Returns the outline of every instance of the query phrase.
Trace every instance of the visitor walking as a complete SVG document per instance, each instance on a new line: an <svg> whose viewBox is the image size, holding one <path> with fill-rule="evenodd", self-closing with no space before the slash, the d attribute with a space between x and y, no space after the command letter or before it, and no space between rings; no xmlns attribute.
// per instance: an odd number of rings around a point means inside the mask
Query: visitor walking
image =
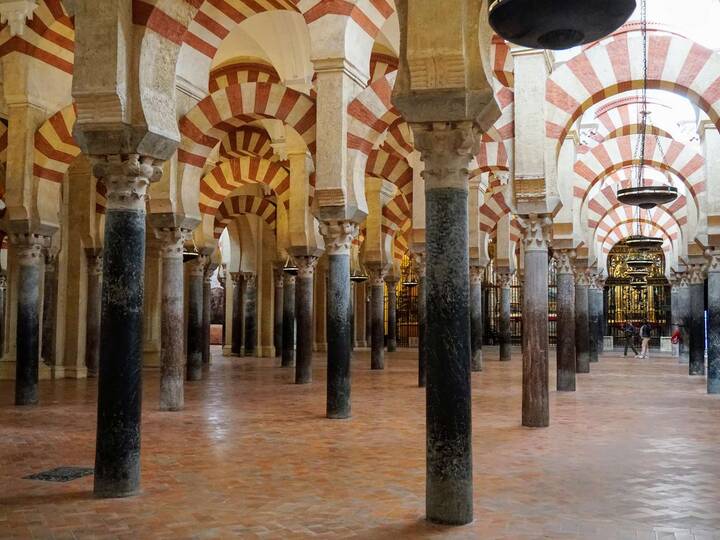
<svg viewBox="0 0 720 540"><path fill-rule="evenodd" d="M651 334L651 330L650 326L647 322L642 325L640 332L640 336L642 343L640 356L638 354L638 358L646 359L649 358L649 346Z"/></svg>
<svg viewBox="0 0 720 540"><path fill-rule="evenodd" d="M627 321L623 329L625 341L624 356L627 356L628 352L628 348L631 348L636 358L638 356L638 352L635 346L635 337L637 334L637 330L634 325Z"/></svg>

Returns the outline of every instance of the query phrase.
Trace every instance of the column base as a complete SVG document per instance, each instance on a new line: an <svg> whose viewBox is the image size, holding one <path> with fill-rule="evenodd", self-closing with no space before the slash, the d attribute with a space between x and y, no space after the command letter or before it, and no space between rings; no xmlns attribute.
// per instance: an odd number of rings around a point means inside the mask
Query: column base
<svg viewBox="0 0 720 540"><path fill-rule="evenodd" d="M82 379L89 378L87 368L84 366L63 366L64 374L64 378L69 379Z"/></svg>

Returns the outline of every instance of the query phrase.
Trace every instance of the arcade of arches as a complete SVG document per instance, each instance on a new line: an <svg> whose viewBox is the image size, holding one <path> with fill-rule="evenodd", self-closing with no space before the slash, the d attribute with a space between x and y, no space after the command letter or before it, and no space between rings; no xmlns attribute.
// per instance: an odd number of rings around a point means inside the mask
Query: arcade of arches
<svg viewBox="0 0 720 540"><path fill-rule="evenodd" d="M647 25L638 9L620 29L595 43L562 51L528 49L504 41L487 24L487 3L475 0L43 0L0 0L0 195L2 202L0 265L0 538L411 537L457 534L478 538L717 538L720 533L720 426L720 162L720 38L711 23L720 19L717 0L647 0ZM650 186L673 186L678 198L647 210L623 205L616 191L631 186L638 171ZM650 357L622 356L628 323L651 326ZM60 484L27 476L70 465L91 469L60 470ZM639 235L659 239L656 248L639 250L626 240ZM632 260L648 259L644 280L633 279Z"/></svg>

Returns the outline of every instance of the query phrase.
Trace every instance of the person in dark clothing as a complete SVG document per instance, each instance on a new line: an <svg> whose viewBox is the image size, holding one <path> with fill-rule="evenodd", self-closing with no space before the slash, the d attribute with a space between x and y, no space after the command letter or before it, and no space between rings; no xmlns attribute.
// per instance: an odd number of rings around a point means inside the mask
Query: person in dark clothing
<svg viewBox="0 0 720 540"><path fill-rule="evenodd" d="M627 356L628 352L628 348L632 348L633 352L637 358L638 352L635 347L635 337L637 333L636 328L629 322L625 324L623 329L625 340L624 356Z"/></svg>

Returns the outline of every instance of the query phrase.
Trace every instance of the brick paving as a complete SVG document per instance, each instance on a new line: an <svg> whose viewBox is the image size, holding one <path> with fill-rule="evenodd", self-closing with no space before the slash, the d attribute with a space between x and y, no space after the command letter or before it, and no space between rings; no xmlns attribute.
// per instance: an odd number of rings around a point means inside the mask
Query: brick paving
<svg viewBox="0 0 720 540"><path fill-rule="evenodd" d="M41 406L25 409L12 407L12 382L0 382L0 538L168 538L339 538L674 539L720 539L720 398L706 395L704 378L688 378L687 368L666 357L645 361L608 356L592 366L592 374L579 376L576 394L551 394L551 428L535 430L520 427L520 358L501 365L494 350L486 351L485 372L473 375L475 523L461 528L444 528L424 522L424 393L415 387L416 371L413 350L387 354L385 372L370 372L368 352L356 352L353 368L353 418L348 421L325 420L324 358L316 357L315 383L306 387L291 384L293 373L268 359L221 358L218 347L205 381L186 384L186 409L178 414L157 411L158 374L146 373L144 384L143 447L143 494L126 500L94 500L91 476L63 484L21 479L28 475L61 466L93 466L96 386L95 381L41 381Z"/></svg>

